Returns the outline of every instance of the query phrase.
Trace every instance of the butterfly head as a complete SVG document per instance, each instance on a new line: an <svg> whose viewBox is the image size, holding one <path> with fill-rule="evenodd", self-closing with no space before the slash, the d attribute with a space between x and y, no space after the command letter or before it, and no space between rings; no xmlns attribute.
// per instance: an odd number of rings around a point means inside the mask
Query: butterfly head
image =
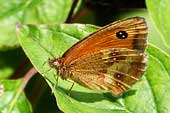
<svg viewBox="0 0 170 113"><path fill-rule="evenodd" d="M56 68L57 70L60 66L61 68L61 64L59 59L49 59L51 58L48 59L49 65L51 68Z"/></svg>
<svg viewBox="0 0 170 113"><path fill-rule="evenodd" d="M58 75L63 79L67 79L69 75L71 75L69 71L69 70L70 69L65 66L63 66L63 61L62 63L63 59L61 58L56 58L58 59L55 58L53 59L48 59L49 65L51 68L55 68L57 72L57 76Z"/></svg>

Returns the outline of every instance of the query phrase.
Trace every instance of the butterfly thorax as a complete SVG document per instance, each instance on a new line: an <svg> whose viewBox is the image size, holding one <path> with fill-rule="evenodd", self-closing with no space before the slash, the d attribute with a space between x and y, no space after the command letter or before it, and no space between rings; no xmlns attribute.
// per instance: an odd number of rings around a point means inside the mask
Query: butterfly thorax
<svg viewBox="0 0 170 113"><path fill-rule="evenodd" d="M63 79L67 79L71 74L69 70L69 67L64 65L63 63L63 59L61 58L56 58L54 59L49 59L49 64L51 68L55 68L57 71L57 75L61 77Z"/></svg>

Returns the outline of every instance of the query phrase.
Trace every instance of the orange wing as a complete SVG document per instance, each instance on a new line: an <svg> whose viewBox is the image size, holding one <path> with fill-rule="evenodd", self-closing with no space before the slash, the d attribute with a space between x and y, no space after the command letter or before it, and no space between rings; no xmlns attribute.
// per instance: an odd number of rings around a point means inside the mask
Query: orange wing
<svg viewBox="0 0 170 113"><path fill-rule="evenodd" d="M136 82L143 74L145 72L146 62L146 55L142 54L138 51L130 49L122 49L116 48L118 49L107 49L98 51L84 55L80 57L73 62L72 63L70 69L71 74L72 72L70 79L71 79L79 84L94 90L100 90L111 91L114 96L118 95L130 88L132 84Z"/></svg>
<svg viewBox="0 0 170 113"><path fill-rule="evenodd" d="M64 62L63 63L64 65L68 65L75 60L81 56L86 54L91 53L95 51L107 49L112 48L124 48L137 50L141 52L144 52L146 46L147 28L146 23L144 19L140 17L135 17L126 19L118 21L117 21L106 26L91 34L82 40L72 46L71 48L66 51L62 58L64 58ZM123 32L125 36L125 38L121 37L123 38L119 37Z"/></svg>

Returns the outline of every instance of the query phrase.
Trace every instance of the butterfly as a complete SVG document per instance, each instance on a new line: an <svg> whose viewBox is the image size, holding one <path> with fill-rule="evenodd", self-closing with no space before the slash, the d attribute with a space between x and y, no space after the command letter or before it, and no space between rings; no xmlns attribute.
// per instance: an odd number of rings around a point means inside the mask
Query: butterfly
<svg viewBox="0 0 170 113"><path fill-rule="evenodd" d="M55 68L58 76L65 80L70 79L79 84L87 88L100 91L102 90L111 92L115 96L120 95L131 87L135 82L139 80L144 73L146 69L147 57L145 53L145 49L147 45L147 27L145 19L141 17L133 17L114 22L101 28L95 32L89 35L80 41L75 44L64 53L62 57L58 58L49 59L49 63L50 67Z"/></svg>

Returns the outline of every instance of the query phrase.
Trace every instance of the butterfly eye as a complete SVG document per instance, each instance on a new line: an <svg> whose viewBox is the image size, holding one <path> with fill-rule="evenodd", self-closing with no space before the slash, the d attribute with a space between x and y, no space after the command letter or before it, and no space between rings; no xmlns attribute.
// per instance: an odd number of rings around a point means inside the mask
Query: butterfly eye
<svg viewBox="0 0 170 113"><path fill-rule="evenodd" d="M116 34L116 36L120 39L126 39L128 37L128 33L125 31L118 31Z"/></svg>

